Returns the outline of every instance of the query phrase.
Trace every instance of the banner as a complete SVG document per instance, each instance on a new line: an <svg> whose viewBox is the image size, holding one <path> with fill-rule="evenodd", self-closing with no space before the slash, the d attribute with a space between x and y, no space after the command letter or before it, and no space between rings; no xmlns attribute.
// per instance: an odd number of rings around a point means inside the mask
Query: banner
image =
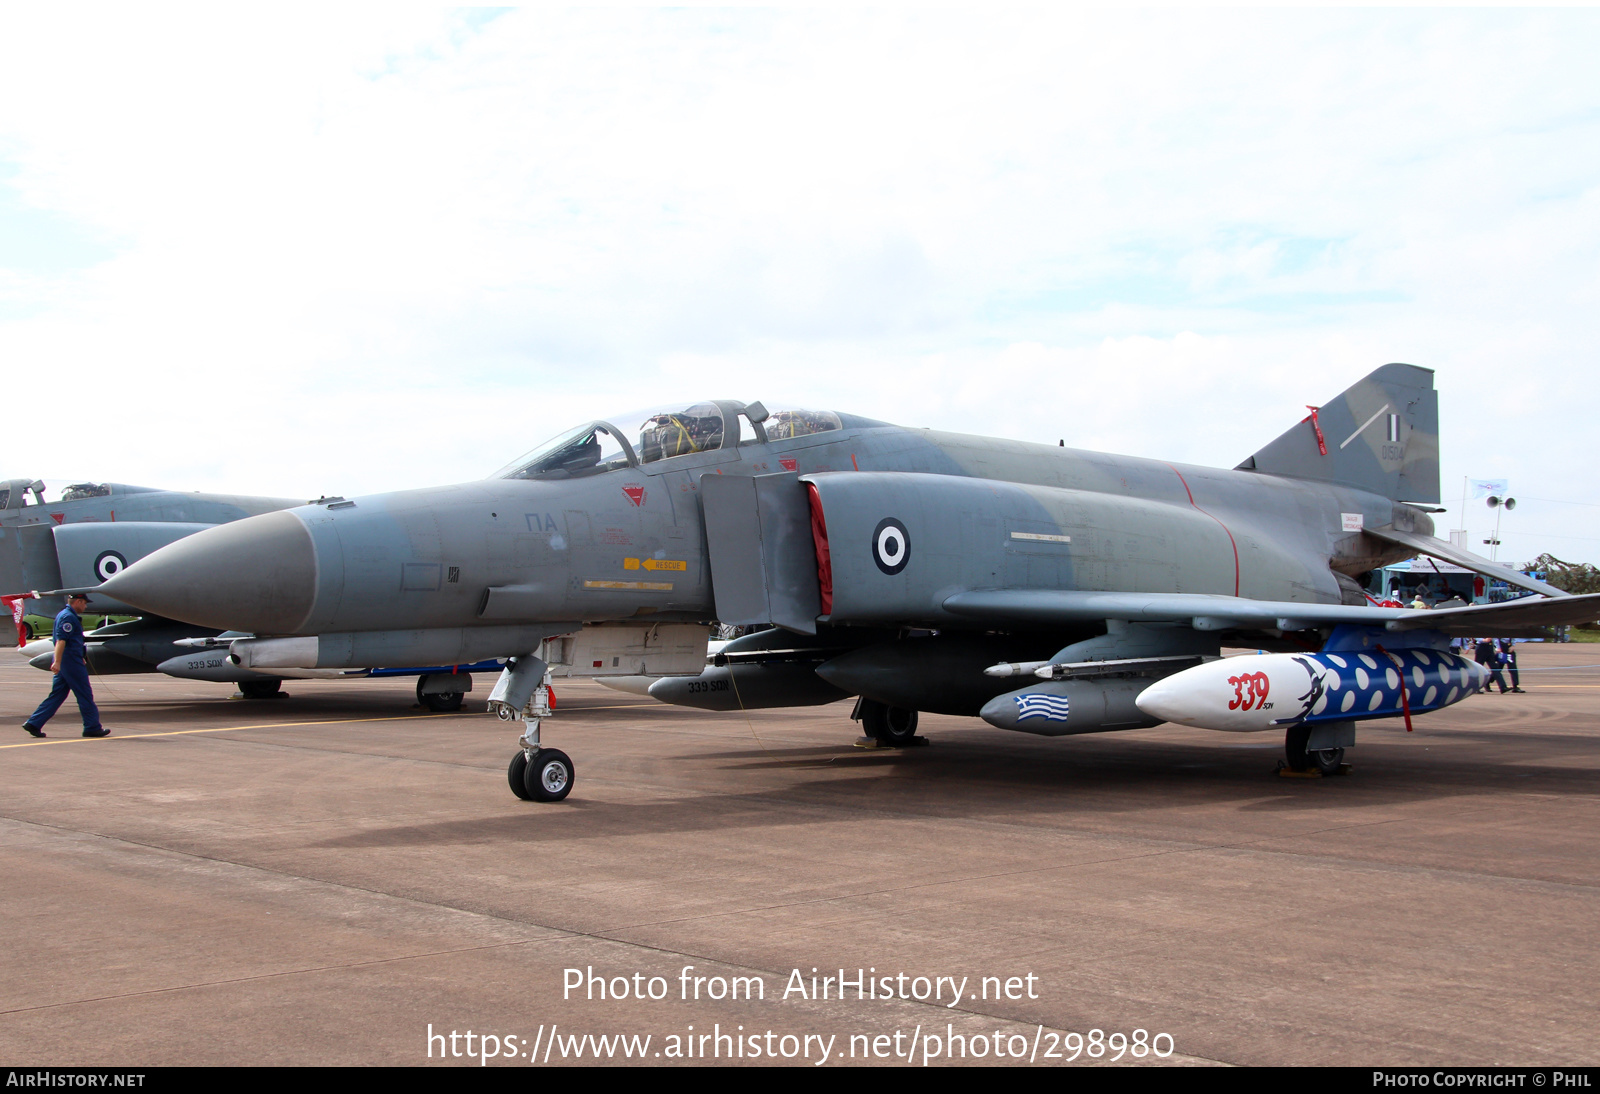
<svg viewBox="0 0 1600 1094"><path fill-rule="evenodd" d="M24 605L27 600L40 597L37 593L32 592L23 594L0 596L0 602L4 603L11 611L18 636L18 648L24 646L28 639L27 627L24 621L25 609Z"/></svg>

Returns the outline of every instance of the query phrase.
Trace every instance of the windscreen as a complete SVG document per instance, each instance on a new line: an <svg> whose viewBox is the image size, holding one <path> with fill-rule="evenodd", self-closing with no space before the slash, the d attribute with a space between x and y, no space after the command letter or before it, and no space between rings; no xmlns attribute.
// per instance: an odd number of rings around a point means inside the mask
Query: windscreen
<svg viewBox="0 0 1600 1094"><path fill-rule="evenodd" d="M583 476L626 466L628 462L626 453L606 424L597 422L585 425L560 435L496 472L491 478L531 479Z"/></svg>

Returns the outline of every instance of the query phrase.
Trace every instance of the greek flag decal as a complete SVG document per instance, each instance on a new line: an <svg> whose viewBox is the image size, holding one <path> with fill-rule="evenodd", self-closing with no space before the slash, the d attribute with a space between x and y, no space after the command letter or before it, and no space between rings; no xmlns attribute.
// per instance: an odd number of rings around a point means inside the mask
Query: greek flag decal
<svg viewBox="0 0 1600 1094"><path fill-rule="evenodd" d="M1067 696L1044 693L1030 693L1014 697L1018 712L1017 721L1039 718L1051 721L1066 721L1069 713L1069 700Z"/></svg>

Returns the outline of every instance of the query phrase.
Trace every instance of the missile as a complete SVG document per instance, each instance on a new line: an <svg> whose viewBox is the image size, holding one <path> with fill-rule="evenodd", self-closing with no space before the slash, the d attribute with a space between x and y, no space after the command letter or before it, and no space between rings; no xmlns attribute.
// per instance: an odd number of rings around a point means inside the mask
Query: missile
<svg viewBox="0 0 1600 1094"><path fill-rule="evenodd" d="M1479 690L1488 674L1481 666L1447 651L1419 648L1232 657L1204 663L1158 680L1139 694L1134 703L1149 716L1180 724L1217 730L1252 731L1292 725L1359 720L1421 713L1448 706Z"/></svg>
<svg viewBox="0 0 1600 1094"><path fill-rule="evenodd" d="M218 647L230 646L234 640L252 638L256 636L247 632L228 631L215 636L181 638L172 642L174 646L189 649L208 650Z"/></svg>
<svg viewBox="0 0 1600 1094"><path fill-rule="evenodd" d="M389 631L350 632L274 638L234 638L228 645L228 659L236 666L266 671L275 676L292 675L281 670L362 668L373 666L466 664L504 655L505 650L536 650L545 638L580 631L580 623L505 625Z"/></svg>
<svg viewBox="0 0 1600 1094"><path fill-rule="evenodd" d="M1014 675L1023 675L1032 674L1050 665L1050 661L1027 661L1025 662L1004 662L985 668L984 674L993 677L1002 678Z"/></svg>

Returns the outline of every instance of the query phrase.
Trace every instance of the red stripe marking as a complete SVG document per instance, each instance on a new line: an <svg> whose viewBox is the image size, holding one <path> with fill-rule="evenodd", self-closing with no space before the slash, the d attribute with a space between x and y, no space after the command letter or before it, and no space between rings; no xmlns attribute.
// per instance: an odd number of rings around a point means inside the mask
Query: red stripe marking
<svg viewBox="0 0 1600 1094"><path fill-rule="evenodd" d="M859 468L857 464L855 454L853 453L851 454L852 466L854 470L859 471Z"/></svg>
<svg viewBox="0 0 1600 1094"><path fill-rule="evenodd" d="M1239 596L1240 580L1240 569L1238 552L1236 542L1231 532L1221 520L1200 507L1195 503L1192 492L1183 476L1174 465L1167 464L1179 478L1184 487L1190 503L1193 508L1214 520L1223 528L1229 539L1233 551L1235 566L1235 596Z"/></svg>

